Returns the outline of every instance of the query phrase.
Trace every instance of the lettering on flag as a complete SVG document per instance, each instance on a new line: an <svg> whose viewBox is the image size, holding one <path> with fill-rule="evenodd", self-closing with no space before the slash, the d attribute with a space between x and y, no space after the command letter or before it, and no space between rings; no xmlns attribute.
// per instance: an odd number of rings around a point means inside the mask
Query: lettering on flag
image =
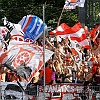
<svg viewBox="0 0 100 100"><path fill-rule="evenodd" d="M47 27L45 23L38 17L34 15L27 15L26 17L25 15L19 23L21 26L22 31L23 29L24 35L24 39L26 40L27 39L31 39L32 41L33 42L39 38L42 34L43 32Z"/></svg>

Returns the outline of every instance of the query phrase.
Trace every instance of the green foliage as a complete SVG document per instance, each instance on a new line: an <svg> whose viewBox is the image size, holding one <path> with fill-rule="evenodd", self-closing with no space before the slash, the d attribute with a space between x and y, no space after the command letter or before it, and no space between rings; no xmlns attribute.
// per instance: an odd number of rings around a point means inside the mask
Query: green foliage
<svg viewBox="0 0 100 100"><path fill-rule="evenodd" d="M14 23L18 23L22 18L22 17L27 15L29 14L33 14L41 18L42 20L43 18L43 4L45 4L45 23L49 26L53 28L56 28L57 26L58 20L61 14L63 6L64 6L65 2L65 0L58 0L60 1L56 0L3 0L1 1L0 2L0 19L1 19L5 16L6 16L8 20ZM64 23L68 24L69 26L73 26L77 21L78 23L78 7L77 9L68 11L64 11L61 17L60 22L59 24ZM93 8L91 3L90 2L90 6L88 2L88 4L90 7L90 14L89 19L87 15L87 18L86 23L92 25L93 23L92 24L93 16L93 11L92 7ZM96 7L96 13L95 11L96 16L95 20L98 21L98 17L97 15L99 11L98 5L100 6L99 4L100 4L100 3L96 3L95 5ZM2 25L2 21L0 21L1 26Z"/></svg>
<svg viewBox="0 0 100 100"><path fill-rule="evenodd" d="M0 6L2 10L0 13L0 19L1 19L5 16L6 16L8 20L14 23L18 23L21 19L22 17L27 15L29 14L33 14L41 18L42 20L43 18L43 4L45 4L45 23L49 26L53 27L53 28L57 27L58 20L62 11L62 9L64 5L65 1L64 0L60 0L58 3L58 0L41 0L43 1L39 0L3 0L0 2ZM77 14L75 14L76 12L71 11L65 12L67 11L64 11L62 16L61 18L61 22L59 23L65 22L63 23L68 23L70 25L75 24L73 23L77 22L78 18L77 20Z"/></svg>

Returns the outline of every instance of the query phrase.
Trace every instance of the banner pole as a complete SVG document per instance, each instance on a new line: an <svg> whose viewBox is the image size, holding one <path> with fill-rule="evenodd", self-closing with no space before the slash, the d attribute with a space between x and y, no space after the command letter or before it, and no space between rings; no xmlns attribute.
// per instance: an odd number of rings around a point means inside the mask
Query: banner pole
<svg viewBox="0 0 100 100"><path fill-rule="evenodd" d="M2 89L1 82L1 77L0 79L0 100L2 100L1 98L2 94L1 96L2 93Z"/></svg>
<svg viewBox="0 0 100 100"><path fill-rule="evenodd" d="M57 27L59 26L62 15L64 11L64 7L63 7L62 11L58 20Z"/></svg>
<svg viewBox="0 0 100 100"><path fill-rule="evenodd" d="M62 15L64 11L64 6L62 10L62 11L58 20L57 27L59 26L62 16ZM56 36L56 40L58 44L58 36Z"/></svg>
<svg viewBox="0 0 100 100"><path fill-rule="evenodd" d="M46 86L45 79L45 29L43 32L43 60L44 72L44 86L43 84L44 88L44 100L45 98L45 84ZM43 21L45 24L45 4L43 4Z"/></svg>

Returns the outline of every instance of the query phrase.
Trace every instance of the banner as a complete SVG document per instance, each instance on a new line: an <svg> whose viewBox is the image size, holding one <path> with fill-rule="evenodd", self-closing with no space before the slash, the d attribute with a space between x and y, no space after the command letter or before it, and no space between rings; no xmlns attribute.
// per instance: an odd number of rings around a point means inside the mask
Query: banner
<svg viewBox="0 0 100 100"><path fill-rule="evenodd" d="M26 95L25 94L23 90L22 92L22 90L16 82L1 82L1 86L2 90L1 88L2 92L2 100L28 100L28 96ZM26 83L22 82L19 84L21 84L24 89L26 87Z"/></svg>
<svg viewBox="0 0 100 100"><path fill-rule="evenodd" d="M20 76L21 76L26 79L27 82L31 81L31 80L35 74L36 72L40 70L43 64L43 48L35 45L33 44L20 44L16 45L11 48L9 48L11 49L0 56L0 63L5 65L6 67L15 72ZM45 49L45 62L50 59L50 58L53 54L53 52L49 50Z"/></svg>
<svg viewBox="0 0 100 100"><path fill-rule="evenodd" d="M34 100L35 96L37 99L38 100L99 100L100 98L100 91L95 91L94 88L89 85L88 87L87 85L87 89L84 94L83 90L84 86L81 84L70 84L66 83L66 84L61 83L63 84L47 85L45 86L45 93L44 91L40 91L41 89L43 90L44 88L43 86L37 86L37 90L38 91L33 91L34 89L36 90L35 87L35 85L31 83L29 86L31 87L28 87L27 83L23 82L20 82L20 85L15 82L1 82L1 84L2 90L1 88L2 96L2 100L7 100L5 99L9 100L7 99L12 100L12 99L23 100L28 100L30 98L34 98L29 100ZM27 93L28 91L29 95L24 92L24 90L26 90L27 88ZM37 96L33 94L36 94L37 93L35 92L38 92ZM22 85L23 91L21 88Z"/></svg>

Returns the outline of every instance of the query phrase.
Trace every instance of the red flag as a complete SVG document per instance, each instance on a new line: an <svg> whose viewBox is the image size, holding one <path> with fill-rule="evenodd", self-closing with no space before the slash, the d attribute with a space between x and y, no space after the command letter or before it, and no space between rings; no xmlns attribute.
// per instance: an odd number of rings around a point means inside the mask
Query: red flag
<svg viewBox="0 0 100 100"><path fill-rule="evenodd" d="M98 29L100 32L100 24L98 25L91 30L90 33L92 39L94 39L96 37ZM97 44L96 38L94 41L95 44Z"/></svg>

